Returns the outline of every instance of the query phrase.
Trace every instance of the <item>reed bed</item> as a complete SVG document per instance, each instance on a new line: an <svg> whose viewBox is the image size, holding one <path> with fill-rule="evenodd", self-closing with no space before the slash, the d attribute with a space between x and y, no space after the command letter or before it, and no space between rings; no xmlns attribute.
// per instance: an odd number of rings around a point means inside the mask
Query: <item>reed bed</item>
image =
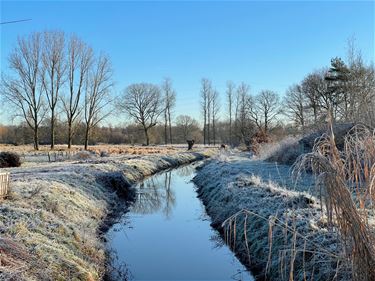
<svg viewBox="0 0 375 281"><path fill-rule="evenodd" d="M337 230L344 248L344 253L352 267L352 279L366 281L375 280L375 255L373 225L369 224L373 217L373 206L375 182L375 135L370 129L362 125L358 125L352 128L345 138L343 152L337 149L331 123L328 132L316 141L312 152L301 156L295 164L294 172L299 175L303 170L310 169L317 178L317 186L321 191L321 200L325 207L328 222L332 231Z"/></svg>

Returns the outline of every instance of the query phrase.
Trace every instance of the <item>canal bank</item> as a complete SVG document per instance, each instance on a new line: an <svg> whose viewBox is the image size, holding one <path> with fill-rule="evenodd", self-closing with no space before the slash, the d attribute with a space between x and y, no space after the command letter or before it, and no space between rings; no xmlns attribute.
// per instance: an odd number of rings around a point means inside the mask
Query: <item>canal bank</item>
<svg viewBox="0 0 375 281"><path fill-rule="evenodd" d="M117 211L118 202L122 200L123 190L127 191L131 185L145 177L160 171L206 158L215 154L218 150L210 149L198 149L191 152L181 152L165 155L145 155L136 157L128 155L101 157L94 156L67 161L51 163L32 163L26 167L6 169L11 173L11 196L0 205L0 227L2 234L0 238L0 250L1 254L0 275L0 280L103 280L108 263L103 235L103 231L110 225L103 227L104 222Z"/></svg>
<svg viewBox="0 0 375 281"><path fill-rule="evenodd" d="M303 181L296 182L291 179L290 172L290 166L283 166L252 160L247 155L224 153L217 157L207 160L197 173L193 180L198 187L198 193L206 208L207 213L212 219L212 226L219 231L226 242L236 254L241 262L251 270L256 280L351 280L351 275L342 253L336 234L328 229L327 221L321 215L321 207L318 200L313 196L313 182L309 175L304 175Z"/></svg>
<svg viewBox="0 0 375 281"><path fill-rule="evenodd" d="M119 222L111 227L107 235L108 245L112 253L112 267L122 270L113 272L112 280L168 280L238 280L249 281L253 279L246 269L237 259L226 245L216 230L211 227L211 221L202 203L197 197L195 185L191 181L195 174L195 164L191 164L165 172L159 173L139 183L134 186L136 197L128 212L122 216Z"/></svg>

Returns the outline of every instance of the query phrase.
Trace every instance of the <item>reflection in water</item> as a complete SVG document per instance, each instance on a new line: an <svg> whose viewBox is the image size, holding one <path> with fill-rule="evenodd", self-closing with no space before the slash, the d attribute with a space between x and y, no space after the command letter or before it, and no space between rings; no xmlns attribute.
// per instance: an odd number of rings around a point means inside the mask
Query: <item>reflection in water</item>
<svg viewBox="0 0 375 281"><path fill-rule="evenodd" d="M217 231L213 230L210 225L210 220L206 213L203 205L197 197L194 185L191 181L194 171L194 167L190 165L152 176L136 186L137 196L136 200L122 221L112 227L108 233L109 247L118 254L112 263L114 267L121 270L125 274L112 274L114 280L124 280L124 276L132 280L174 280L253 280L252 276L247 272L224 243Z"/></svg>
<svg viewBox="0 0 375 281"><path fill-rule="evenodd" d="M178 176L183 177L188 177L192 175L195 171L195 167L192 165L186 165L181 167L175 171Z"/></svg>
<svg viewBox="0 0 375 281"><path fill-rule="evenodd" d="M213 244L213 248L220 248L226 245L224 241L219 234L220 233L215 232L212 236L211 234L210 240Z"/></svg>
<svg viewBox="0 0 375 281"><path fill-rule="evenodd" d="M172 175L172 171L169 171L162 174L150 177L137 185L136 188L136 199L131 208L131 212L144 215L147 214L151 214L156 212L162 210L166 217L166 218L170 218L172 210L174 206L176 201L174 192L171 188ZM193 174L195 170L194 166L190 165L186 165L174 171L178 176L183 177L187 177Z"/></svg>
<svg viewBox="0 0 375 281"><path fill-rule="evenodd" d="M161 175L154 176L144 181L136 186L136 199L131 208L131 212L139 214L151 214L156 212L162 209L167 218L170 218L171 210L175 204L175 197L174 192L171 188L171 172L167 172Z"/></svg>

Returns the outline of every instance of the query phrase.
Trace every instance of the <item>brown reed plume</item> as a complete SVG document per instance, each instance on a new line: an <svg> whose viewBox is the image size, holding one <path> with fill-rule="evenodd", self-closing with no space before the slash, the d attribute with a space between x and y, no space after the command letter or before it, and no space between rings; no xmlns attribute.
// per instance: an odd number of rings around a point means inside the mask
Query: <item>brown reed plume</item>
<svg viewBox="0 0 375 281"><path fill-rule="evenodd" d="M295 163L294 172L299 173L305 169L310 169L317 177L317 184L321 190L321 196L325 204L329 224L333 227L338 229L348 260L352 265L353 280L370 281L375 279L375 260L374 235L368 219L373 207L375 180L375 136L366 126L358 125L352 128L345 138L344 150L341 152L337 149L331 121L330 120L328 133L316 141L312 152L301 156Z"/></svg>

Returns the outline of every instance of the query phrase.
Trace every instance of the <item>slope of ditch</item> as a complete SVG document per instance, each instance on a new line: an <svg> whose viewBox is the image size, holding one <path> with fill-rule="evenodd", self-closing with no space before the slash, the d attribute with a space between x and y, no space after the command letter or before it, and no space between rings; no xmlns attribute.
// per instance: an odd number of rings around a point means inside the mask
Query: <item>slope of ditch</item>
<svg viewBox="0 0 375 281"><path fill-rule="evenodd" d="M214 154L217 150L202 150L191 152L183 152L167 155L152 155L129 159L125 157L115 157L93 158L70 162L52 163L48 165L33 165L33 167L5 169L11 173L11 197L0 203L0 280L101 280L105 274L107 257L102 234L108 227L105 222L110 223L109 219L118 208L122 199L130 194L131 185L140 180L159 171L205 158Z"/></svg>
<svg viewBox="0 0 375 281"><path fill-rule="evenodd" d="M205 204L207 212L213 220L212 225L220 231L227 242L239 258L254 274L257 280L289 280L344 280L350 280L348 270L340 251L341 246L335 233L328 231L325 218L321 214L320 206L318 200L310 194L312 179L306 177L303 182L291 184L287 178L291 177L286 173L288 169L280 167L274 170L270 169L270 164L252 160L237 154L226 154L207 161L198 171L196 176L193 180L198 187L198 194ZM282 186L276 179L286 184Z"/></svg>

